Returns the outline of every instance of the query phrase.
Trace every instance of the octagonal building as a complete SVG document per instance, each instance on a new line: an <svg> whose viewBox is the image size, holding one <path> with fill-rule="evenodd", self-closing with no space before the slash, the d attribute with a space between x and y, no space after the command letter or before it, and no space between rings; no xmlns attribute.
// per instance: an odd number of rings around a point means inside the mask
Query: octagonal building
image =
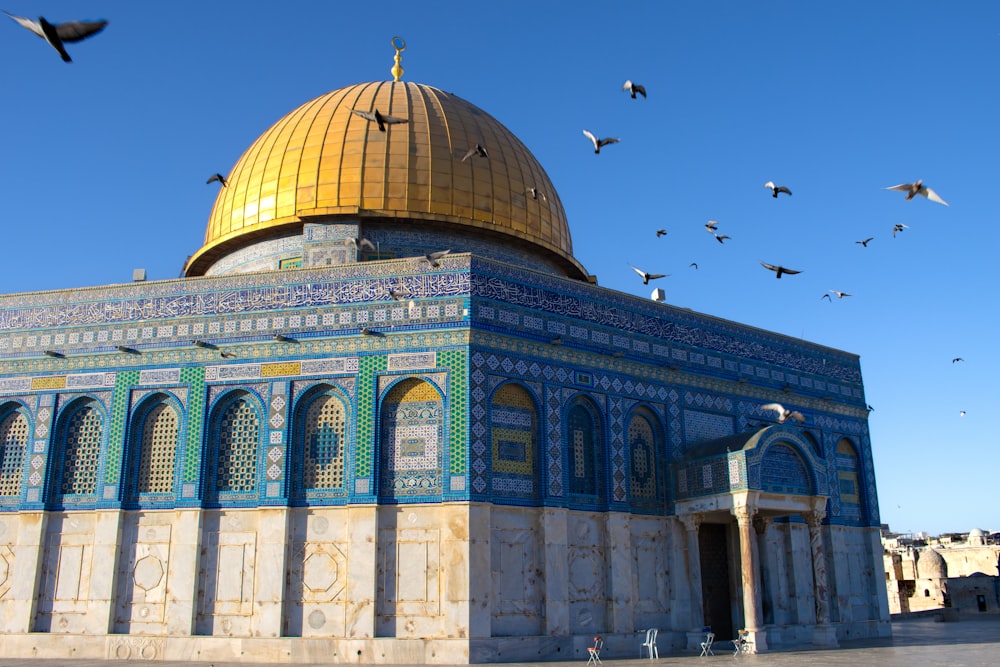
<svg viewBox="0 0 1000 667"><path fill-rule="evenodd" d="M350 85L300 105L259 136L230 170L208 219L204 243L187 261L182 279L0 296L0 657L317 663L463 663L583 659L598 634L610 655L635 655L639 629L658 628L660 653L691 651L712 631L720 642L746 629L756 651L890 634L871 446L859 359L852 354L599 287L573 254L569 223L554 185L526 146L485 110L434 87L397 80ZM760 406L775 400L806 415L805 423L780 423Z"/></svg>

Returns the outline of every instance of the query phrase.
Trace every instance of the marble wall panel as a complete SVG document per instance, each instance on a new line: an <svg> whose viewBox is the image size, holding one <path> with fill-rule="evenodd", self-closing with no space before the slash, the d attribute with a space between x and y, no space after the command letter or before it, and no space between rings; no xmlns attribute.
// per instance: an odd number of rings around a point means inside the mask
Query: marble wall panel
<svg viewBox="0 0 1000 667"><path fill-rule="evenodd" d="M588 634L605 630L608 626L608 556L605 538L604 518L601 514L573 512L568 515L568 596L570 632L576 634Z"/></svg>
<svg viewBox="0 0 1000 667"><path fill-rule="evenodd" d="M491 635L497 636L540 635L544 633L545 598L544 583L545 576L542 550L546 547L540 540L542 533L539 514L535 511L507 510L497 507L492 514L492 528L490 540L490 558L492 606Z"/></svg>

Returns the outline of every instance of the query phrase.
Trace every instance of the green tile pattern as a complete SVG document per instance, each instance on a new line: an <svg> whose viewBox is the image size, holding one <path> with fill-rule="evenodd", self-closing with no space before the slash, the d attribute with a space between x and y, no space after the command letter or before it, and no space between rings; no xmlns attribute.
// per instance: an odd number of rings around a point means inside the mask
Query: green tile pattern
<svg viewBox="0 0 1000 667"><path fill-rule="evenodd" d="M121 465L124 449L124 439L125 427L129 406L130 389L139 381L139 370L119 371L116 375L111 404L111 416L105 465L104 483L110 485L119 483L121 471Z"/></svg>
<svg viewBox="0 0 1000 667"><path fill-rule="evenodd" d="M382 355L360 356L359 360L357 409L356 416L355 475L358 479L371 477L373 468L373 455L375 432L375 407L376 375L387 368L387 357Z"/></svg>
<svg viewBox="0 0 1000 667"><path fill-rule="evenodd" d="M203 440L205 397L205 372L203 367L188 367L181 369L180 377L181 382L189 386L187 413L188 418L186 443L182 468L182 483L196 483L199 479L199 463L201 459L201 444Z"/></svg>
<svg viewBox="0 0 1000 667"><path fill-rule="evenodd" d="M448 421L449 459L449 472L453 475L461 475L467 472L469 410L468 391L469 386L468 375L468 356L465 350L447 350L437 353L438 365L449 369L448 405L449 409Z"/></svg>

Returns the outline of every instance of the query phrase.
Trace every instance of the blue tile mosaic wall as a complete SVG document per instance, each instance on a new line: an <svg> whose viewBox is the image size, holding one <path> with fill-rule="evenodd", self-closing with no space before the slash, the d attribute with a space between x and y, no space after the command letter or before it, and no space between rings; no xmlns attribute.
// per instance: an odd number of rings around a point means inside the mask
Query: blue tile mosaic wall
<svg viewBox="0 0 1000 667"><path fill-rule="evenodd" d="M853 510L837 498L837 475L823 475L819 488L831 495L830 521L876 526L877 507L863 393L856 356L554 276L481 258L452 254L431 274L422 260L406 259L331 267L0 297L0 395L25 400L36 430L48 428L52 408L76 395L102 395L111 412L98 495L119 483L127 419L144 392L160 389L175 393L183 411L182 448L178 450L176 504L200 504L206 484L203 447L219 438L215 428L204 430L205 415L227 390L252 391L259 399L258 467L255 491L238 499L239 504L372 502L376 496L374 467L382 432L378 417L385 381L408 375L427 379L446 397L437 498L669 512L674 498L768 485L795 490L802 488L802 473L791 458L778 456L766 461L729 456L699 462L686 461L688 447L738 432L770 417L758 407L789 387L782 401L809 415L802 440L813 452L806 465L833 470L835 445L844 436L856 443L858 487L866 501ZM287 478L302 471L293 451L294 403L320 382L343 391L345 404L344 470L341 488L293 495ZM569 405L580 396L592 401L601 436L592 466L602 471L593 493L571 493L577 462L570 453ZM44 475L48 467L47 434L35 435L24 475ZM523 402L492 404L496 389L512 381L525 393ZM236 360L221 359L218 349L192 347L191 339L210 339L235 351ZM41 347L58 345L73 353L62 360L35 356ZM638 410L650 424L643 437L634 436L631 425ZM142 349L141 356L111 352L118 342ZM412 357L413 366L392 367L389 356ZM275 341L275 332L295 339L292 343ZM361 328L389 335L362 335ZM649 486L651 471L662 478Z"/></svg>

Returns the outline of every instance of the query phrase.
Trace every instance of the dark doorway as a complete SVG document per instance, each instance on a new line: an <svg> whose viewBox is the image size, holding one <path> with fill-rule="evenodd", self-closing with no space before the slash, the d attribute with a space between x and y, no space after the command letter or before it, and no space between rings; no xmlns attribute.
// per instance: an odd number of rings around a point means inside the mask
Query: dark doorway
<svg viewBox="0 0 1000 667"><path fill-rule="evenodd" d="M986 612L987 610L986 600L984 595L976 595L978 610L980 612Z"/></svg>
<svg viewBox="0 0 1000 667"><path fill-rule="evenodd" d="M726 525L721 524L702 524L699 533L699 545L702 581L702 591L704 614L704 622L721 639L734 637L731 612L729 566Z"/></svg>

